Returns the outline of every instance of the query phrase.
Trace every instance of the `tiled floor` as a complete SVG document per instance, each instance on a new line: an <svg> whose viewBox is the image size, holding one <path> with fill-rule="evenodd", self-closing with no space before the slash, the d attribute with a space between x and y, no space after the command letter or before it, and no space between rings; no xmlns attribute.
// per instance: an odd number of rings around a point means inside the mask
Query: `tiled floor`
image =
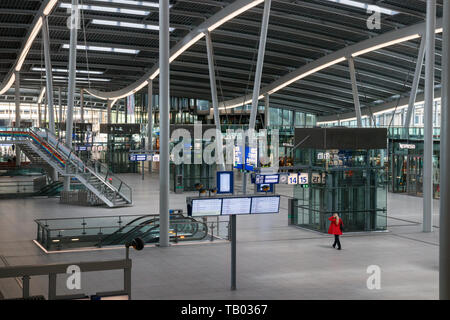
<svg viewBox="0 0 450 320"><path fill-rule="evenodd" d="M331 248L331 240L329 236L294 228L287 225L287 200L283 197L280 215L238 216L238 240L237 291L229 291L230 247L229 243L220 243L173 246L166 248L148 247L139 252L132 251L133 266L132 293L134 299L438 299L438 228L432 233L421 233L422 198L388 194L389 233L345 235L342 240L344 250L338 251ZM114 250L72 253L45 254L32 243L36 233L34 219L58 217L72 217L129 214L158 214L158 176L147 174L144 181L137 175L124 175L124 179L134 188L134 207L118 209L91 208L61 205L57 199L40 198L15 200L0 200L0 254L11 265L117 259L123 258L124 250ZM123 276L121 271L82 274L82 293L93 294L99 292L121 289ZM369 265L381 266L381 290L368 290L366 284L369 275L366 271ZM0 280L0 289L6 297L19 296L20 290L15 280ZM47 278L39 277L31 280L31 294L47 294ZM185 195L170 194L170 208L185 208ZM65 287L65 276L61 275L58 284L58 293L71 293ZM292 191L289 186L279 186L278 193L292 196ZM434 225L438 226L438 204L435 200Z"/></svg>

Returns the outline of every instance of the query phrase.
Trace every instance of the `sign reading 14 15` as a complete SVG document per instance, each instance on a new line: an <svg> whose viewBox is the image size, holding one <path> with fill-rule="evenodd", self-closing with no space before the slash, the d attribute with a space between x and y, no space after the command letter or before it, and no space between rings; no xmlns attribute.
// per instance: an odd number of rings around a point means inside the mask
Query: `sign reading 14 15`
<svg viewBox="0 0 450 320"><path fill-rule="evenodd" d="M290 185L294 185L298 184L298 174L296 173L289 173L288 178L288 184Z"/></svg>

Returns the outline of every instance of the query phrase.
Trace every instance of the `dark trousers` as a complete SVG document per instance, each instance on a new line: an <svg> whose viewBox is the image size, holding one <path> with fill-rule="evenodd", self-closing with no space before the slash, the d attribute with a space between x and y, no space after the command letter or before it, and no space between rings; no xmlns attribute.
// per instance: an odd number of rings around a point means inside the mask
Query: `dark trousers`
<svg viewBox="0 0 450 320"><path fill-rule="evenodd" d="M333 245L334 248L336 245L337 245L339 249L341 248L341 244L339 239L339 235L335 235L335 241Z"/></svg>

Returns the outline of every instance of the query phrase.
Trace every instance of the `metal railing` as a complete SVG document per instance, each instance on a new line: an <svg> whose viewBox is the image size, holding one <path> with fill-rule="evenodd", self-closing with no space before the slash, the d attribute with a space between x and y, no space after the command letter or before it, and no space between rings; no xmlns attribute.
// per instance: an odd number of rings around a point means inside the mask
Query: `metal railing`
<svg viewBox="0 0 450 320"><path fill-rule="evenodd" d="M125 259L121 260L101 261L84 262L55 264L37 265L27 265L0 267L0 278L22 278L23 285L22 288L22 298L26 299L30 297L30 277L35 276L48 275L48 300L77 299L87 298L85 294L67 295L57 295L56 291L57 285L57 274L66 274L69 267L75 265L80 268L80 272L89 272L115 270L124 269L124 286L123 290L112 292L97 293L96 296L127 295L130 300L131 298L131 278L132 260L128 258L128 253Z"/></svg>
<svg viewBox="0 0 450 320"><path fill-rule="evenodd" d="M75 151L67 146L53 134L44 128L0 128L0 136L4 137L8 141L14 142L28 140L42 152L47 155L56 159L58 156L64 160L63 163L49 159L53 162L56 162L61 173L67 175L74 175L83 179L85 184L89 184L102 196L109 200L114 206L117 194L130 204L132 203L132 189L126 183L116 176L104 165L97 161L90 161L91 166L84 163L81 159L76 156ZM94 187L92 183L92 178L102 182L102 188ZM27 139L33 137L35 139Z"/></svg>

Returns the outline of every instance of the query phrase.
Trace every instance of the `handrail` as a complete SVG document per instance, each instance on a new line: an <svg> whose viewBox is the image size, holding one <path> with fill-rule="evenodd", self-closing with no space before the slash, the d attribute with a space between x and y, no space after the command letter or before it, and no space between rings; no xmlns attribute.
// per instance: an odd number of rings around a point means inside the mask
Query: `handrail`
<svg viewBox="0 0 450 320"><path fill-rule="evenodd" d="M23 283L23 298L29 298L30 294L30 276L37 276L48 275L49 279L48 294L48 300L65 299L77 299L84 298L86 295L56 295L56 284L57 274L66 274L69 267L74 266L74 265L80 268L81 272L90 272L124 269L124 289L114 293L120 295L128 295L129 299L131 299L131 278L132 260L128 258L122 260L99 261L54 264L36 265L27 265L0 267L0 278L11 278L22 277Z"/></svg>
<svg viewBox="0 0 450 320"><path fill-rule="evenodd" d="M103 179L96 171L94 166L94 170L88 166L80 159L74 154L74 149L67 146L63 146L70 150L69 155L66 155L70 163L76 167L76 169L81 171L85 174L87 170L91 175L93 175L98 179L104 182L108 186L110 190L114 192L118 192L123 198L128 200L128 201L132 202L132 199L125 195L107 180L108 175L113 177L119 181L124 185L131 191L133 189L124 182L119 178L113 174L109 174ZM47 128L44 128L40 130L44 130L47 138L47 142L54 148L55 147L59 147L60 140L50 132L49 132ZM56 142L57 140L56 146L53 145L49 137L52 137ZM40 135L35 132L29 127L30 132L34 132L36 136L41 137ZM102 168L109 169L100 162L98 163ZM59 150L64 154L64 150L60 148L56 148Z"/></svg>

